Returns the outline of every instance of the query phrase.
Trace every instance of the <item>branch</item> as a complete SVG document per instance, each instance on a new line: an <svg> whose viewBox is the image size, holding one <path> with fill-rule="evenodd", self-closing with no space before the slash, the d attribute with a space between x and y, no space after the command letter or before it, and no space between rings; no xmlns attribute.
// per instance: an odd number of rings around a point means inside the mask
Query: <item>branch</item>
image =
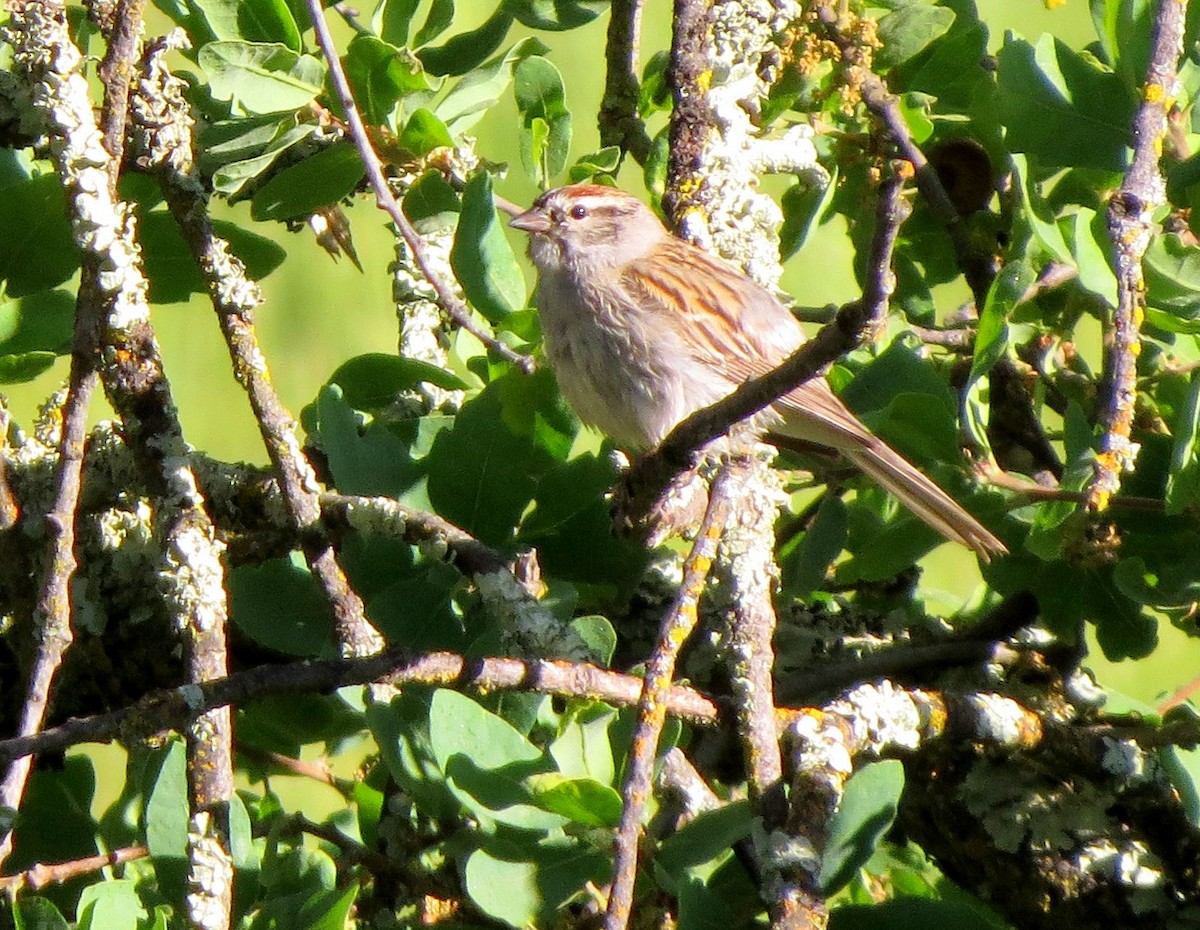
<svg viewBox="0 0 1200 930"><path fill-rule="evenodd" d="M132 846L113 850L109 853L86 857L66 862L49 864L39 863L14 875L0 876L0 891L11 898L23 890L37 891L51 884L60 884L85 875L149 856L149 850L143 846Z"/></svg>
<svg viewBox="0 0 1200 930"><path fill-rule="evenodd" d="M639 91L637 64L643 0L613 0L605 47L606 71L605 86L598 117L601 146L618 146L622 152L627 152L640 164L644 164L652 143L644 123L638 115Z"/></svg>
<svg viewBox="0 0 1200 930"><path fill-rule="evenodd" d="M127 237L127 215L114 201L117 167L104 147L92 111L82 57L68 35L61 7L26 2L13 6L7 35L14 48L14 65L53 141L54 164L64 187L76 242L82 251L82 274L72 342L72 357L67 398L62 412L54 500L45 522L48 545L47 567L35 609L35 625L38 641L17 732L24 737L36 733L44 723L59 667L72 641L70 587L77 565L75 554L75 524L79 498L87 414L97 379L95 364L103 320L119 309L128 287L145 286L135 266L136 250ZM135 45L123 39L138 28L138 6L130 7L131 23L122 26L121 41L111 42L102 68L121 72L130 67ZM0 807L19 808L30 772L27 761L9 768L0 786ZM124 138L124 105L106 108L106 134ZM12 852L12 833L0 840L0 864ZM109 98L124 92L119 88L107 88Z"/></svg>
<svg viewBox="0 0 1200 930"><path fill-rule="evenodd" d="M362 600L349 585L322 526L316 478L296 439L296 423L276 393L254 326L254 312L263 300L261 289L247 277L245 268L214 230L208 210L208 196L195 170L193 124L184 96L185 84L169 72L164 56L175 44L162 40L146 52L145 77L139 88L136 105L144 162L156 169L165 199L206 282L216 315L230 354L236 380L246 391L278 481L281 493L307 563L332 604L341 649L348 655L367 655L383 649L383 640L366 617Z"/></svg>
<svg viewBox="0 0 1200 930"><path fill-rule="evenodd" d="M382 163L374 149L356 105L324 16L321 0L305 0L312 19L317 40L328 65L332 84L345 113L351 136L360 154L378 206L388 214L410 250L417 265L436 292L440 304L456 324L473 335L498 355L528 373L533 371L533 359L515 351L474 322L468 308L434 269L427 255L423 240L409 221L392 192L384 175Z"/></svg>
<svg viewBox="0 0 1200 930"><path fill-rule="evenodd" d="M1154 214L1166 199L1166 184L1158 164L1168 127L1167 114L1178 91L1177 63L1182 53L1187 3L1158 2L1151 36L1151 54L1140 107L1134 118L1133 133L1135 144L1133 158L1119 191L1110 198L1107 221L1118 285L1118 301L1107 337L1104 379L1108 389L1100 419L1104 434L1086 491L1088 510L1095 512L1105 509L1111 496L1120 488L1120 474L1133 469L1139 447L1130 440L1136 393L1137 360L1140 349L1140 325L1145 309L1145 285L1141 263L1154 231Z"/></svg>
<svg viewBox="0 0 1200 930"><path fill-rule="evenodd" d="M715 555L719 538L729 514L735 492L737 465L724 465L711 485L708 507L683 568L683 578L676 600L663 618L655 646L647 662L638 708L638 717L626 766L622 813L616 839L614 874L603 924L604 930L625 930L631 916L643 814L650 794L656 751L667 712L666 696L670 693L677 656L696 623L698 602Z"/></svg>
<svg viewBox="0 0 1200 930"><path fill-rule="evenodd" d="M605 701L622 707L637 704L643 683L640 678L581 663L509 658L468 659L452 653L412 654L396 649L370 656L307 661L283 665L258 667L216 680L151 693L125 709L74 719L36 734L0 740L0 765L34 754L60 752L83 742L144 738L160 731L185 727L196 716L216 708L243 704L264 696L294 693L324 693L348 686L380 681L397 686L423 684L480 692L516 690ZM668 713L698 725L715 725L721 716L717 703L689 687L673 686L662 701Z"/></svg>

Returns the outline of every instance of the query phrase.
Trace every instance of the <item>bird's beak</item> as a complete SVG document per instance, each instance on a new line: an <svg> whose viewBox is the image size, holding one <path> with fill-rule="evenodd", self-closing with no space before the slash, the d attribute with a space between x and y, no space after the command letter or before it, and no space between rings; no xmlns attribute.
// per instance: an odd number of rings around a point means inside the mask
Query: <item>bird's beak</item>
<svg viewBox="0 0 1200 930"><path fill-rule="evenodd" d="M539 208L535 207L511 219L509 226L533 234L547 233L551 227L549 218L545 212Z"/></svg>

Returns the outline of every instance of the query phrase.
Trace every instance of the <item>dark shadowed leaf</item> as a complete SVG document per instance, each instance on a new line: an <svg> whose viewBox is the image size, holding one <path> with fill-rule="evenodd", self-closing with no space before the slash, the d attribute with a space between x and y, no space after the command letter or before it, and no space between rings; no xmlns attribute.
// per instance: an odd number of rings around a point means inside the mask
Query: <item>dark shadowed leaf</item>
<svg viewBox="0 0 1200 930"><path fill-rule="evenodd" d="M829 896L850 881L854 874L873 854L877 845L894 822L904 785L904 765L894 759L867 764L849 779L831 824L819 879L823 892Z"/></svg>
<svg viewBox="0 0 1200 930"><path fill-rule="evenodd" d="M288 168L271 178L253 197L251 214L254 219L281 221L310 215L322 207L335 203L349 194L363 177L364 169L357 151L351 143L339 142Z"/></svg>

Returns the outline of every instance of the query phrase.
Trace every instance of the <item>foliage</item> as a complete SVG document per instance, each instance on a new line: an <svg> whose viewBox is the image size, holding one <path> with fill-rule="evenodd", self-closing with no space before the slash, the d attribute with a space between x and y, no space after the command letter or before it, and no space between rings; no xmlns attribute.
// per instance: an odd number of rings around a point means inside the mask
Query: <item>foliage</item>
<svg viewBox="0 0 1200 930"><path fill-rule="evenodd" d="M1123 494L1155 505L1108 509L1098 527L1068 498L1034 504L966 479L961 446L1026 475L1055 469L1005 424L997 371L1016 369L1055 454L1064 491L1083 491L1100 444L1101 361L1095 336L1118 298L1105 205L1129 164L1154 5L1136 0L1093 0L1096 42L1080 50L1051 35L994 37L970 0L883 0L862 7L878 23L874 65L899 99L911 137L985 195L962 211L971 239L1001 267L980 306L966 354L931 348L908 326L943 332L966 292L950 236L922 200L900 232L888 339L840 359L828 377L863 420L990 525L1012 553L981 568L982 585L954 603L952 625L966 627L1007 595L1032 591L1049 633L1078 647L1085 626L1112 660L1151 657L1164 621L1193 635L1200 580L1200 463L1196 441L1200 391L1200 250L1193 207L1200 193L1192 101L1200 88L1195 29L1190 30L1167 168L1168 198L1144 263L1147 305L1138 368L1136 472L1123 476ZM419 686L365 705L359 688L254 702L237 710L240 787L229 809L230 852L236 867L235 925L253 930L417 925L551 927L595 911L610 871L634 712L597 700ZM654 554L612 533L606 496L618 476L612 455L566 408L545 366L529 376L469 335L443 332L441 359L366 355L314 378L302 426L329 488L346 495L385 496L440 517L506 556L535 549L550 615L579 632L595 662L627 668L644 659L646 631L669 602L671 548ZM463 30L453 0L383 0L358 21L340 56L359 106L417 228L442 246L441 261L470 306L506 345L537 355L541 340L528 279L493 199L505 173L473 131L487 112L515 103L519 169L540 188L588 179L632 184L637 174L614 147L572 157L574 63L555 58L551 33L587 25L608 5L592 0L505 0L477 27ZM274 229L366 195L362 169L303 4L281 0L155 0L192 43L182 63L199 123L199 170L216 196L251 203L251 222L216 224L256 280L287 261ZM0 926L152 930L183 925L189 802L183 741L131 744L123 777L78 751L36 772L17 820L8 873L140 845L149 852L122 867L16 896ZM912 573L940 541L876 489L852 479L853 495L822 493L786 458L790 502L780 520L780 665L811 662L813 616L866 641L939 625L945 597ZM907 786L900 762L860 765L830 822L820 886L833 899L833 927L1004 925L892 829ZM31 380L70 348L78 255L59 184L42 150L0 149L0 227L18 232L0 250L0 383ZM879 158L865 141L872 126L852 81L830 58L805 58L798 43L760 115L764 134L810 119L834 182L822 191L797 183L781 195L785 256L844 228L865 280ZM512 648L479 590L434 547L353 529L339 542L342 562L372 621L393 645L479 657ZM720 803L676 828L662 799L638 893L683 929L754 926L764 905L738 851L758 830L737 763L707 756ZM264 548L231 564L228 583L235 645L252 662L337 655L335 615L303 558ZM120 193L134 205L151 302L173 303L205 287L157 186L130 171ZM339 806L313 841L275 781L304 750L334 759ZM651 121L670 106L662 58L647 55L638 113ZM662 191L668 135L664 128L644 169L647 189ZM111 605L88 608L106 635L140 615ZM701 686L721 687L702 645L686 671ZM1193 799L1194 761L1170 760L1179 791ZM658 753L703 740L679 725L665 735ZM5 638L27 629L6 619L29 606L5 602ZM84 17L74 18L78 42L98 42ZM117 785L109 804L97 800L100 779ZM955 144L987 154L982 172ZM79 585L80 601L107 596Z"/></svg>

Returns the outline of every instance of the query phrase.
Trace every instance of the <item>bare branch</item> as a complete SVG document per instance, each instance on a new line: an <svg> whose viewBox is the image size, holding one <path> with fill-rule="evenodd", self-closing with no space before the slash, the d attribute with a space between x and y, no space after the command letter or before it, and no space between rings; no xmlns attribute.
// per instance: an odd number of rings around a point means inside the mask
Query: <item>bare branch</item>
<svg viewBox="0 0 1200 930"><path fill-rule="evenodd" d="M417 265L433 287L443 308L456 324L473 335L501 357L530 373L533 369L532 358L515 351L482 328L472 319L470 310L454 293L452 289L434 269L427 255L422 239L403 212L384 176L382 163L374 149L355 102L326 22L321 0L307 0L307 7L312 18L318 43L329 67L331 81L345 112L351 136L360 154L378 206L388 214L410 250Z"/></svg>

